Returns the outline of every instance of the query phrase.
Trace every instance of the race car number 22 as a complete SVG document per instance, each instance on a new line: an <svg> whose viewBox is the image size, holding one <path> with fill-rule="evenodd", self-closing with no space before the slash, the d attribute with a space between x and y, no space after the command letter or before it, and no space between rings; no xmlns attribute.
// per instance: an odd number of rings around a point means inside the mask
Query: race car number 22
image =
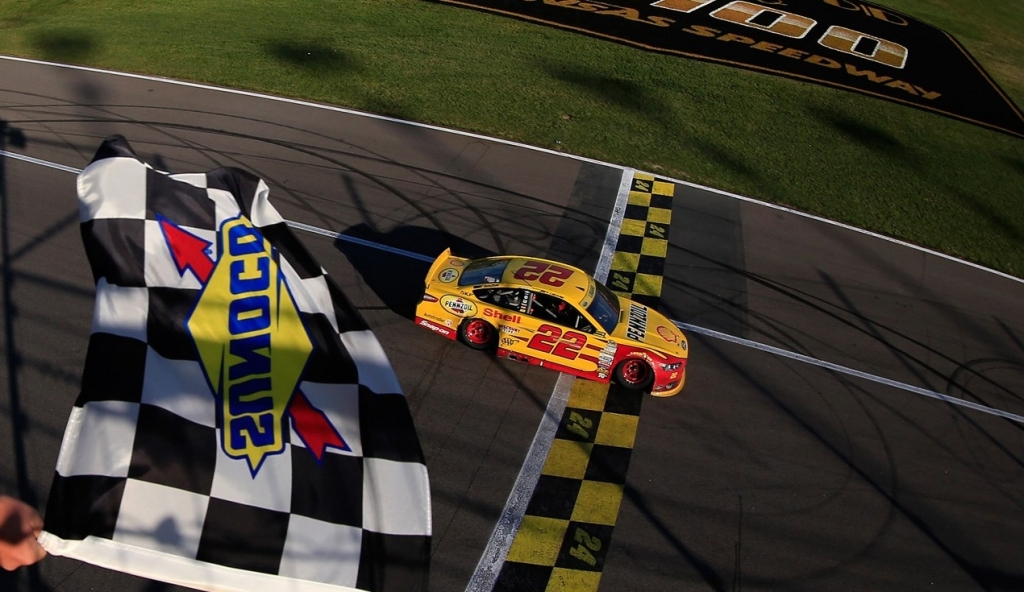
<svg viewBox="0 0 1024 592"><path fill-rule="evenodd" d="M586 344L587 339L585 335L571 331L563 332L559 327L545 324L540 326L527 347L536 350L571 360L576 359L580 351Z"/></svg>
<svg viewBox="0 0 1024 592"><path fill-rule="evenodd" d="M560 287L564 285L565 281L572 276L572 270L552 264L536 261L527 261L524 265L517 270L513 276L516 279L527 282L538 281L543 284L555 287Z"/></svg>

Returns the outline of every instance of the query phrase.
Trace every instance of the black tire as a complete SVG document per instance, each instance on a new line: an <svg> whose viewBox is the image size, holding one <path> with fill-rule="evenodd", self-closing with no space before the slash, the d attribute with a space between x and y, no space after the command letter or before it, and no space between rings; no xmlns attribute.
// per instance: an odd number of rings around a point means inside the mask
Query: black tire
<svg viewBox="0 0 1024 592"><path fill-rule="evenodd" d="M613 375L616 382L625 388L631 390L647 390L653 382L654 376L654 371L648 363L639 358L627 358L618 364L615 369Z"/></svg>
<svg viewBox="0 0 1024 592"><path fill-rule="evenodd" d="M465 320L460 324L458 332L461 341L471 348L478 350L493 350L497 341L498 332L496 328L488 322L480 318L470 318Z"/></svg>

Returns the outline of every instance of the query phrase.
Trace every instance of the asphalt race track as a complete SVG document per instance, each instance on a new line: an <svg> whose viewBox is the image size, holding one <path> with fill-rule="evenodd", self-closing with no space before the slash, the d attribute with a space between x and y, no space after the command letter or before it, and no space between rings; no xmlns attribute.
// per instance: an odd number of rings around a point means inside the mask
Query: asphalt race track
<svg viewBox="0 0 1024 592"><path fill-rule="evenodd" d="M672 319L982 405L979 411L692 331L688 384L679 396L644 401L625 494L601 581L601 591L780 590L794 591L1023 590L1024 573L1024 424L984 409L1024 416L1024 282L859 232L703 189L677 186L661 310ZM431 257L449 246L462 253L519 253L556 258L593 270L598 261L623 172L620 168L479 138L311 106L144 79L0 59L0 150L76 169L84 167L103 138L119 132L158 170L199 173L223 164L247 168L268 182L275 207L290 220ZM408 397L430 470L434 528L431 591L464 590L510 492L558 377L551 371L494 359L416 328L410 319L428 265L420 259L310 233L296 233L359 308L380 338ZM0 154L3 337L0 408L0 489L44 508L65 423L75 398L91 324L93 284L79 236L74 173ZM0 572L0 590L143 592L181 590L53 556L15 574Z"/></svg>

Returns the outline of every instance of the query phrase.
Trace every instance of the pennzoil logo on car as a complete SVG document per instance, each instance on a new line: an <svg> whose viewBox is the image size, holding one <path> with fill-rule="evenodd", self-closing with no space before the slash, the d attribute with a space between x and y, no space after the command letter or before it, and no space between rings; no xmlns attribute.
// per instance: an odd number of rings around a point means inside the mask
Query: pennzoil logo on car
<svg viewBox="0 0 1024 592"><path fill-rule="evenodd" d="M475 304L460 296L445 295L441 298L440 305L446 310L455 315L464 317L469 316L475 316L477 308Z"/></svg>
<svg viewBox="0 0 1024 592"><path fill-rule="evenodd" d="M270 244L246 218L240 217L224 221L218 234L219 256L186 325L198 351L202 368L217 399L222 448L228 457L246 460L253 475L257 473L266 456L284 452L286 412L313 347Z"/></svg>

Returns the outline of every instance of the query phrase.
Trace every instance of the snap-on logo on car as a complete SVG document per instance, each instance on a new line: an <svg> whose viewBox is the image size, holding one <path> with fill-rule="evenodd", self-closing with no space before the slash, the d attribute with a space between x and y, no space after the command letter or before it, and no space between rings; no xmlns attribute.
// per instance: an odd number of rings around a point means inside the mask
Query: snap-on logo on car
<svg viewBox="0 0 1024 592"><path fill-rule="evenodd" d="M441 327L425 319L421 319L419 324L422 326L427 328L434 332L440 333L445 336L451 336L451 331Z"/></svg>
<svg viewBox="0 0 1024 592"><path fill-rule="evenodd" d="M475 315L477 309L473 303L459 296L448 295L441 298L440 305L446 310L455 315L464 317Z"/></svg>

